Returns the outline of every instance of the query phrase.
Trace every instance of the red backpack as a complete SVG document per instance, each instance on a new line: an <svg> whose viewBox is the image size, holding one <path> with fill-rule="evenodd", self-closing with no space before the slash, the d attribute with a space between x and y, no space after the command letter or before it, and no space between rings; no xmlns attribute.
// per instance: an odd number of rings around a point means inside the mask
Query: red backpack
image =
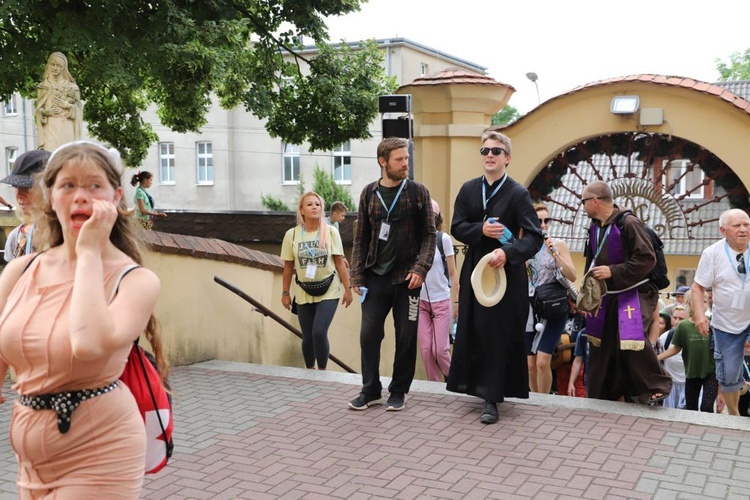
<svg viewBox="0 0 750 500"><path fill-rule="evenodd" d="M165 467L173 452L173 442L172 438L174 423L173 419L172 402L168 389L162 382L155 359L152 355L139 346L137 339L133 345L120 380L128 386L136 401L145 424L147 437L146 456L146 474L156 473ZM140 266L134 266L125 269L116 280L110 300L116 295L120 282L125 275Z"/></svg>
<svg viewBox="0 0 750 500"><path fill-rule="evenodd" d="M173 442L172 437L174 424L171 399L161 379L153 356L138 345L137 340L132 348L120 380L128 386L137 403L145 424L147 437L146 458L146 474L156 473L165 467L173 452Z"/></svg>

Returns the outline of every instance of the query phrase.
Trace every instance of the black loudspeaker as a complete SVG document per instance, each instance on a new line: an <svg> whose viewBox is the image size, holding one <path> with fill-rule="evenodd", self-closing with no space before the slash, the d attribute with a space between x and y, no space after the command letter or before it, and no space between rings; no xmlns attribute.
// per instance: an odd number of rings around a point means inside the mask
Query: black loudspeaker
<svg viewBox="0 0 750 500"><path fill-rule="evenodd" d="M411 94L405 94L401 95L391 95L379 96L379 113L395 113L400 112L407 113L411 112Z"/></svg>
<svg viewBox="0 0 750 500"><path fill-rule="evenodd" d="M382 119L382 126L383 138L393 137L409 139L413 136L413 123L411 119Z"/></svg>

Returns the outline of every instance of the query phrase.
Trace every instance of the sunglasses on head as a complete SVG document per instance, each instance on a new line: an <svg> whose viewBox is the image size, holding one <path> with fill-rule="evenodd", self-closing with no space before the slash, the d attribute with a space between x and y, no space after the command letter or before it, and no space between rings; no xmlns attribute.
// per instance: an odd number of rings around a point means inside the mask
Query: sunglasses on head
<svg viewBox="0 0 750 500"><path fill-rule="evenodd" d="M503 153L507 154L507 152L504 148L498 147L493 147L491 148L487 147L483 147L479 149L482 156L487 156L490 152L494 155L497 156Z"/></svg>
<svg viewBox="0 0 750 500"><path fill-rule="evenodd" d="M737 272L740 274L746 274L747 271L744 259L744 254L738 254L736 257L737 263L738 261Z"/></svg>

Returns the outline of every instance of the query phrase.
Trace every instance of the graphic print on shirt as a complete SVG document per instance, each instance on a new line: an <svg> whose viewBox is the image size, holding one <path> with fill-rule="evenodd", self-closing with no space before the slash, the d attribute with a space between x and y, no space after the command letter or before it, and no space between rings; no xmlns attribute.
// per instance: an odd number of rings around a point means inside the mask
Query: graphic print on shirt
<svg viewBox="0 0 750 500"><path fill-rule="evenodd" d="M327 266L328 253L326 248L319 248L317 239L314 241L309 241L299 242L297 245L297 256L300 269L306 269L310 264L318 268L323 268Z"/></svg>

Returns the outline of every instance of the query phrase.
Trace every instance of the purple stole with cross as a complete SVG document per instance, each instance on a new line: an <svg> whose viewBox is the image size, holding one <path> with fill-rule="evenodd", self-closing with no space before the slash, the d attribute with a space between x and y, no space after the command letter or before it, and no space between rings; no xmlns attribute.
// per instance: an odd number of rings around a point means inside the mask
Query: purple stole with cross
<svg viewBox="0 0 750 500"><path fill-rule="evenodd" d="M639 351L645 348L645 341L639 296L636 286L631 289L620 292L609 291L602 299L601 307L597 314L586 318L586 333L590 342L596 346L600 346L606 324L606 316L609 309L610 299L617 301L618 325L620 345L621 350L632 350ZM612 222L606 242L609 264L619 264L625 262L626 252L622 239L620 229ZM589 250L595 255L598 244L597 237L596 224L592 224L589 229Z"/></svg>

